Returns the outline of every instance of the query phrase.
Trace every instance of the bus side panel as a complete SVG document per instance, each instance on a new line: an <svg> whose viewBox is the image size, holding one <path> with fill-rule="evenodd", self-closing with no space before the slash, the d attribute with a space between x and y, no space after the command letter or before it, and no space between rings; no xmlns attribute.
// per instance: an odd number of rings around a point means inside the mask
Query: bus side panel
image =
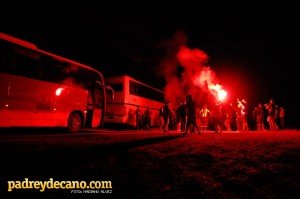
<svg viewBox="0 0 300 199"><path fill-rule="evenodd" d="M125 123L130 124L128 125L136 126L136 117L135 112L137 108L137 105L129 104L125 107L127 107L126 114L126 118L125 116L126 120ZM144 110L141 108L142 113L144 113Z"/></svg>
<svg viewBox="0 0 300 199"><path fill-rule="evenodd" d="M84 114L85 112L87 101L87 91L80 88L63 86L55 83L46 82L12 75L11 81L9 98L11 115L11 126L38 126L36 127L57 126L66 127L68 122L68 117L72 111L78 111Z"/></svg>
<svg viewBox="0 0 300 199"><path fill-rule="evenodd" d="M11 114L11 122L12 126L32 126L32 122L34 107L35 107L34 90L34 80L32 80L28 78L12 75L11 74L9 93L8 97L9 105L9 110Z"/></svg>
<svg viewBox="0 0 300 199"><path fill-rule="evenodd" d="M132 106L130 106L130 110L131 109L128 113L129 114L128 117L130 117L130 113L133 108L135 108L136 110L136 105L139 105L143 114L144 114L145 110L147 106L150 108L151 118L151 126L159 126L159 109L161 108L162 104L162 103L151 100L134 95L128 95L127 100ZM135 106L133 106L134 104ZM134 123L135 125L135 122Z"/></svg>
<svg viewBox="0 0 300 199"><path fill-rule="evenodd" d="M111 102L107 104L107 113L111 113L110 114L106 114L106 122L115 123L122 123L131 125L135 126L136 124L135 115L135 111L138 105L139 105L142 112L143 115L145 111L147 106L150 108L151 114L151 126L159 126L160 121L159 120L159 109L161 108L162 104L162 103L151 100L134 95L127 94L125 98L118 97L120 93L116 92L115 93L115 99L113 103Z"/></svg>
<svg viewBox="0 0 300 199"><path fill-rule="evenodd" d="M56 126L57 124L58 119L56 115L55 100L57 98L56 94L56 90L61 87L57 84L43 81L35 80L30 80L33 81L33 85L32 89L34 89L34 92L32 96L32 100L33 100L35 104L34 108L32 125L35 126ZM61 126L63 125L59 125L57 126Z"/></svg>
<svg viewBox="0 0 300 199"><path fill-rule="evenodd" d="M53 83L46 82L29 78L12 75L10 87L9 101L13 104L11 109L12 113L12 122L11 126L55 126L57 118L56 119L55 111L53 106L55 98L55 91L58 87L58 85Z"/></svg>
<svg viewBox="0 0 300 199"><path fill-rule="evenodd" d="M161 122L160 123L159 113L159 109L160 109L162 105L161 103L157 103L159 104L155 105L155 108L151 109L151 116L152 120L151 121L151 125L154 126L159 127Z"/></svg>
<svg viewBox="0 0 300 199"><path fill-rule="evenodd" d="M56 126L67 126L68 122L68 117L72 111L77 111L81 113L85 116L81 119L85 120L86 116L86 109L88 97L88 91L85 90L81 88L73 87L66 87L63 86L58 88L63 88L61 93L60 94L60 95L55 94L55 97L53 101L53 108L56 110L55 117ZM52 91L57 94L57 88Z"/></svg>
<svg viewBox="0 0 300 199"><path fill-rule="evenodd" d="M67 127L68 123L68 117L74 110L83 114L83 120L85 120L85 115L87 100L87 91L83 89L74 87L69 87L53 83L41 82L35 87L38 94L40 101L36 102L35 110L33 116L33 126L48 126ZM41 97L42 94L45 97Z"/></svg>
<svg viewBox="0 0 300 199"><path fill-rule="evenodd" d="M10 105L8 101L8 92L10 75L5 73L0 73L0 126L10 126L11 124L11 118L9 108L10 108L9 105Z"/></svg>
<svg viewBox="0 0 300 199"><path fill-rule="evenodd" d="M127 109L124 103L110 103L112 102L108 103L107 104L105 119L105 122L110 123L125 123L126 121L126 111Z"/></svg>

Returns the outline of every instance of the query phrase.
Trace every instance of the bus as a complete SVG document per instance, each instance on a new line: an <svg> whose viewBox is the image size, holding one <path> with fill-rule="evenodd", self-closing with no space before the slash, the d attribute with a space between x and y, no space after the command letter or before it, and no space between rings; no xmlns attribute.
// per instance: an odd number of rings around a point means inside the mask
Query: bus
<svg viewBox="0 0 300 199"><path fill-rule="evenodd" d="M104 79L102 73L91 67L63 57L38 48L35 44L0 32L0 127L67 127L73 133L78 132L83 127L98 127L103 125L106 100L106 92L109 87L105 85Z"/></svg>
<svg viewBox="0 0 300 199"><path fill-rule="evenodd" d="M105 123L116 124L122 124L130 126L136 126L135 111L137 108L139 106L143 114L147 107L150 109L151 115L151 126L154 127L160 125L159 111L162 106L164 102L164 92L151 86L146 84L131 77L127 75L122 75L120 76L115 76L106 78L106 83L111 86L114 91L114 99L112 100L108 98L107 102L107 106L104 119Z"/></svg>

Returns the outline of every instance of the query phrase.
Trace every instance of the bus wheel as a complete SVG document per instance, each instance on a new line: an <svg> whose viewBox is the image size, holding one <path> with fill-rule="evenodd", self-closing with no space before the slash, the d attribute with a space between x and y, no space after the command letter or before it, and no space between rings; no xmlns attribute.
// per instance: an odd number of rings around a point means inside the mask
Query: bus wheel
<svg viewBox="0 0 300 199"><path fill-rule="evenodd" d="M80 131L82 124L82 119L79 113L73 112L75 113L71 113L68 120L68 128L71 133L76 133Z"/></svg>

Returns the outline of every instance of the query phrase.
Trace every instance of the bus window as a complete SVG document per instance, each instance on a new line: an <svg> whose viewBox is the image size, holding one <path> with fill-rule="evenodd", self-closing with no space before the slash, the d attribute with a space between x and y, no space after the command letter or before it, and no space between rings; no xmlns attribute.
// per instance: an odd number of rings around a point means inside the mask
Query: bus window
<svg viewBox="0 0 300 199"><path fill-rule="evenodd" d="M74 69L70 70L67 70L67 74L64 70L66 76L70 82L71 80L74 85L75 86L80 87L89 90L92 88L94 88L95 80L96 82L99 78L99 76L98 74L94 72L83 68L79 68L76 70L74 70L76 66L70 66Z"/></svg>
<svg viewBox="0 0 300 199"><path fill-rule="evenodd" d="M146 86L142 84L139 84L131 80L130 79L129 85L130 83L130 94L138 96L143 97L157 101L162 102L164 101L164 95L163 93Z"/></svg>
<svg viewBox="0 0 300 199"><path fill-rule="evenodd" d="M11 56L11 52L10 54L8 46L5 42L1 42L0 40L0 72L3 72L8 73L10 70L11 62L9 61Z"/></svg>
<svg viewBox="0 0 300 199"><path fill-rule="evenodd" d="M105 91L106 93L106 97L107 101L113 101L114 99L114 92L122 92L123 90L124 89L118 91L114 90L112 86L110 86L106 85ZM122 87L123 88L123 84Z"/></svg>
<svg viewBox="0 0 300 199"><path fill-rule="evenodd" d="M40 60L44 70L44 80L55 83L62 83L66 76L62 71L63 71L65 63L54 59L50 57L46 56L41 56Z"/></svg>
<svg viewBox="0 0 300 199"><path fill-rule="evenodd" d="M110 84L110 85L114 91L119 92L123 91L123 84Z"/></svg>
<svg viewBox="0 0 300 199"><path fill-rule="evenodd" d="M13 70L14 74L21 76L22 76L35 79L42 79L43 73L42 69L40 66L39 58L39 54L26 49L18 48L20 47L15 47L14 52L14 59Z"/></svg>

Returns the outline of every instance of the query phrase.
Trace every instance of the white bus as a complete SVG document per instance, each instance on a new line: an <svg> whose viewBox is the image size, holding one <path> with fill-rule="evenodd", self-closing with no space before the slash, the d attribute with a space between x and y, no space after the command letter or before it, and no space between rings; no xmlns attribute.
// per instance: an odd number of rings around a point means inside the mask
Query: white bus
<svg viewBox="0 0 300 199"><path fill-rule="evenodd" d="M0 33L0 127L68 127L71 132L78 132L82 126L91 127L97 127L103 124L104 113L106 102L106 88L102 73L88 66L45 51L40 49L35 45L26 41L16 38L6 34Z"/></svg>
<svg viewBox="0 0 300 199"><path fill-rule="evenodd" d="M106 83L112 87L114 91L114 99L112 100L108 98L107 102L107 106L104 119L106 123L112 123L125 124L131 126L136 126L135 111L138 105L139 106L143 114L147 106L150 110L151 114L151 126L157 126L160 124L159 115L159 110L162 106L164 101L164 92L161 91L137 80L127 75L122 75L124 76L119 76L106 78Z"/></svg>

